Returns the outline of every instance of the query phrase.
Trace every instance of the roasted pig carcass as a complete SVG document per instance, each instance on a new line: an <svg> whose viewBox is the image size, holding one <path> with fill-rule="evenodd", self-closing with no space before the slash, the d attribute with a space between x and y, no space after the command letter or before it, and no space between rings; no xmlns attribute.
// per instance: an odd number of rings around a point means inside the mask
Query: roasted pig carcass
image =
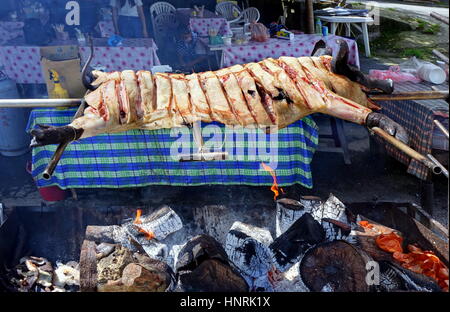
<svg viewBox="0 0 450 312"><path fill-rule="evenodd" d="M92 84L95 88L84 97L88 106L81 117L75 119L71 124L61 127L42 126L32 131L34 137L32 145L36 146L59 143L91 137L103 133L112 133L135 129L145 129L149 130L178 127L199 121L206 122L216 121L226 125L267 128L275 126L281 129L313 113L322 113L363 125L382 127L402 141L408 140L406 134L400 126L381 114L373 113L371 109L376 107L365 94L366 89L362 85L332 71L332 57L324 55L311 57L282 57L278 59L266 59L260 62L234 66L218 70L187 75L125 70L121 72L106 73L97 71L92 73L96 79Z"/></svg>

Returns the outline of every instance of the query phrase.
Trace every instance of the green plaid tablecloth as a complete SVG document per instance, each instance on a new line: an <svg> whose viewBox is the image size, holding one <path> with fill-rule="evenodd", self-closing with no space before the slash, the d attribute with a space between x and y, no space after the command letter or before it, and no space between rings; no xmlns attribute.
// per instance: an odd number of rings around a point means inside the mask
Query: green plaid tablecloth
<svg viewBox="0 0 450 312"><path fill-rule="evenodd" d="M242 129L233 135L226 134L218 139L224 150L235 155L224 161L181 162L170 156L175 142L180 136L177 129L166 129L150 131L136 130L113 134L105 134L71 143L64 153L50 181L42 179L42 173L56 149L56 145L34 148L32 154L32 174L39 187L57 185L63 189L72 188L112 188L135 187L151 185L192 185L221 184L272 185L272 176L259 167L262 161L274 167L280 185L285 186L297 183L308 188L312 188L312 178L310 164L318 143L318 128L311 117L307 117L280 131L276 136L277 141L271 141L272 152L278 156L271 161L262 157L251 157L256 145L263 140L268 140L269 134L256 137L246 134ZM27 129L31 130L38 124L59 126L69 124L76 109L36 109L31 112ZM204 130L203 135L206 143L212 142ZM222 130L229 129L222 125L214 124Z"/></svg>

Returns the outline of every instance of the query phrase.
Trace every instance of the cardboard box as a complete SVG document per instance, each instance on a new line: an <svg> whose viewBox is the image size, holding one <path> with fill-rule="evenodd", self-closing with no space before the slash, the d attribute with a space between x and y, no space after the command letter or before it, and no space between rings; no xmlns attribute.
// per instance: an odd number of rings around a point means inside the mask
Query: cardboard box
<svg viewBox="0 0 450 312"><path fill-rule="evenodd" d="M56 61L61 61L75 59L79 58L79 51L78 46L74 45L66 45L64 46L50 46L42 47L40 48L40 52L41 58L46 58L47 60Z"/></svg>
<svg viewBox="0 0 450 312"><path fill-rule="evenodd" d="M49 96L50 98L52 94L54 89L55 84L51 79L50 70L54 70L58 73L60 84L63 89L67 90L70 98L80 98L84 96L86 90L82 83L81 74L81 66L79 58L59 61L55 61L45 58L41 58L41 65L42 73L46 83Z"/></svg>

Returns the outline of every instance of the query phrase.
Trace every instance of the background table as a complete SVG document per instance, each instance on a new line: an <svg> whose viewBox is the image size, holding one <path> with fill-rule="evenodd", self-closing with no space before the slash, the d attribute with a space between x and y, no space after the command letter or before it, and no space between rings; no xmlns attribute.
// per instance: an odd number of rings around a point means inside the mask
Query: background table
<svg viewBox="0 0 450 312"><path fill-rule="evenodd" d="M91 64L93 66L99 64L105 66L108 71L117 71L129 69L134 70L149 70L156 65L161 65L157 53L157 47L152 39L126 39L127 46L115 47L110 47L106 46L106 40L96 40L94 42L95 49L94 52L94 57ZM45 83L41 73L40 58L40 47L36 46L29 46L17 43L17 45L5 46L0 46L0 67L2 64L5 68L4 72L10 78L16 81L16 83ZM87 60L89 52L89 47L85 46L80 46L79 51L81 56L82 64ZM71 41L51 45L64 45L77 44L76 42Z"/></svg>
<svg viewBox="0 0 450 312"><path fill-rule="evenodd" d="M359 67L359 63L358 46L354 40L332 35L325 37L317 35L300 34L295 36L293 40L271 38L266 42L262 43L250 41L248 44L227 46L210 46L212 50L222 50L222 58L221 62L224 67L251 62L257 62L269 57L276 58L283 56L292 56L297 57L306 56L310 56L315 45L319 40L324 39L329 47L333 48L333 54L337 49L336 39L344 39L348 44L350 49L349 58L349 63Z"/></svg>
<svg viewBox="0 0 450 312"><path fill-rule="evenodd" d="M433 122L435 118L443 123L445 119L448 126L449 106L444 100L408 100L406 101L388 101L378 102L382 108L381 112L403 126L409 134L410 140L409 144L416 151L424 155L431 154L433 147L433 142L436 135L440 135ZM386 149L389 155L408 166L407 172L417 177L422 180L426 180L429 176L429 169L420 162L413 160L402 152L386 143ZM431 90L431 84L423 82L419 84L409 83L395 84L395 92L410 91L420 91ZM444 87L448 89L448 85Z"/></svg>
<svg viewBox="0 0 450 312"><path fill-rule="evenodd" d="M23 26L24 28L24 23L22 22L6 21L0 21L0 44L3 44L10 40L20 37L24 37Z"/></svg>
<svg viewBox="0 0 450 312"><path fill-rule="evenodd" d="M201 162L180 162L171 158L170 151L172 144L177 138L170 135L171 129L149 131L137 130L108 135L101 135L71 143L66 150L50 181L43 180L41 175L56 148L56 145L34 148L32 152L33 169L32 173L39 187L57 185L64 189L69 188L116 188L152 185L194 185L219 184L272 185L272 179L269 173L260 169L260 161L248 158L248 150L243 147L255 146L256 141L249 136L235 136L236 153L244 157L244 161L233 160ZM297 183L309 188L313 187L310 164L318 142L318 128L311 117L307 117L278 132L278 165L276 172L280 185L289 185ZM76 109L57 110L53 109L36 109L31 112L28 127L28 131L38 124L59 126L69 124ZM229 135L224 146L233 143Z"/></svg>
<svg viewBox="0 0 450 312"><path fill-rule="evenodd" d="M185 8L177 9L177 19L181 25L189 26L191 30L201 37L209 37L208 30L212 28L218 30L218 34L221 36L232 36L233 34L229 25L226 19L210 11L206 10L205 9L203 17L196 17L192 16L193 9Z"/></svg>
<svg viewBox="0 0 450 312"><path fill-rule="evenodd" d="M346 36L349 37L351 36L351 25L355 26L362 33L365 47L365 53L366 57L370 57L371 53L370 52L370 48L368 30L368 23L372 23L375 21L371 17L353 16L315 16L322 21L330 23L330 34L335 35L336 33L336 24L340 23L344 23L346 26ZM361 27L359 27L355 24L361 24Z"/></svg>
<svg viewBox="0 0 450 312"><path fill-rule="evenodd" d="M111 19L108 21L100 21L97 25L98 28L102 38L108 38L115 34L114 25Z"/></svg>

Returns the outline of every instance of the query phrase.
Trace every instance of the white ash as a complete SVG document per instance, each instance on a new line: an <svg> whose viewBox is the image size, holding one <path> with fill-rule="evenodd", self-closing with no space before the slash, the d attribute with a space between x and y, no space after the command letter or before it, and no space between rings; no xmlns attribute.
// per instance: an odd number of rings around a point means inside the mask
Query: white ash
<svg viewBox="0 0 450 312"><path fill-rule="evenodd" d="M333 288L330 283L327 283L326 286L325 284L321 290L321 292L334 292Z"/></svg>
<svg viewBox="0 0 450 312"><path fill-rule="evenodd" d="M307 286L305 286L301 278L300 273L299 266L300 262L298 262L290 268L286 272L277 274L274 277L274 292L308 292L310 291Z"/></svg>

